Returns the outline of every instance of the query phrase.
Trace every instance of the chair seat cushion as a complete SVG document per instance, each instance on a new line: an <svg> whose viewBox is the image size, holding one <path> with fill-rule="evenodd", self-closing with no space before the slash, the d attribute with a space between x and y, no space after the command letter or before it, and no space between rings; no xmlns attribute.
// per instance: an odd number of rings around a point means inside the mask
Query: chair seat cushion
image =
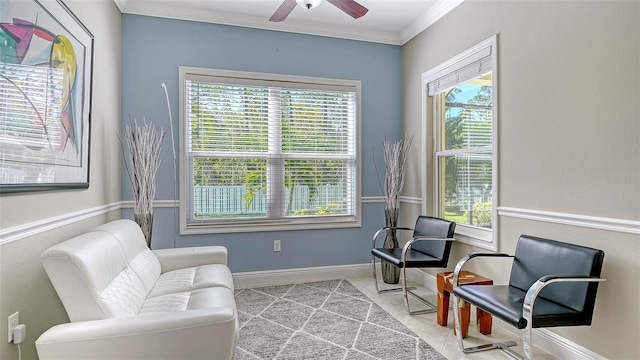
<svg viewBox="0 0 640 360"><path fill-rule="evenodd" d="M446 267L446 261L415 250L409 249L406 256L407 267ZM387 261L398 267L402 268L403 266L401 260L402 252L402 248L385 249L387 248L375 248L371 250L372 255Z"/></svg>
<svg viewBox="0 0 640 360"><path fill-rule="evenodd" d="M465 300L520 329L526 328L527 322L523 316L523 305L526 292L514 287L506 285L462 285L454 289L454 295ZM561 305L538 296L533 307L533 328L542 327L546 327L580 325L587 325L582 314L570 308Z"/></svg>
<svg viewBox="0 0 640 360"><path fill-rule="evenodd" d="M234 288L233 279L230 271L227 266L219 264L208 265L188 268L176 270L161 274L155 285L147 296L147 298L151 298L168 294L185 292L212 287L225 287L233 292Z"/></svg>

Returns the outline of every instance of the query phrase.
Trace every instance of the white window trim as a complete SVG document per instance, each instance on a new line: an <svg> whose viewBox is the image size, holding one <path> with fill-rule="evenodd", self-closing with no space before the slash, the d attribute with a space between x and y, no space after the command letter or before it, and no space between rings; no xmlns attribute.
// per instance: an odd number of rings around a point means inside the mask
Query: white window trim
<svg viewBox="0 0 640 360"><path fill-rule="evenodd" d="M180 235L245 232L300 230L338 228L362 227L362 208L361 155L361 82L356 80L331 79L323 78L249 72L213 69L179 66L179 136L180 164L179 168L180 220ZM189 175L186 159L185 136L186 132L185 81L187 76L194 75L247 79L258 79L273 81L312 84L321 89L327 84L335 86L355 87L358 99L356 103L355 147L356 169L355 219L349 220L338 217L315 218L312 223L304 219L271 220L267 222L263 220L245 221L238 225L232 223L214 224L187 224L188 196L187 187L184 183Z"/></svg>
<svg viewBox="0 0 640 360"><path fill-rule="evenodd" d="M432 205L434 210L438 211L437 189L438 183L436 176L436 164L429 164L427 160L427 154L433 154L434 162L437 162L434 149L436 145L436 127L435 120L429 134L428 119L433 113L433 102L429 100L428 89L428 84L434 80L439 78L444 74L466 66L490 54L492 61L491 69L492 75L493 112L492 171L493 194L492 207L492 229L488 230L463 224L456 224L456 240L474 246L490 250L497 250L497 243L498 215L497 211L499 187L498 180L498 72L497 34L493 36L470 48L444 62L422 74L422 151L421 168L422 174L433 174L434 183ZM428 206L427 199L428 192L426 176L423 176L421 185L422 197L422 212L427 214ZM428 148L426 139L431 139L434 148Z"/></svg>

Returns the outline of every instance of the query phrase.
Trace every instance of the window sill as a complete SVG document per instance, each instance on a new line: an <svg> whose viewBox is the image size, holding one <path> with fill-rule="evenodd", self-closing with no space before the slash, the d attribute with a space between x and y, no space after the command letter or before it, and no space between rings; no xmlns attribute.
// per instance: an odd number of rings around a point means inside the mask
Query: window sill
<svg viewBox="0 0 640 360"><path fill-rule="evenodd" d="M311 222L298 223L290 222L273 223L255 222L238 222L223 224L210 224L212 223L190 224L181 226L180 235L199 234L211 234L228 233L251 232L274 231L312 230L330 229L345 228L362 227L361 220L338 220L334 219L322 221L318 220Z"/></svg>
<svg viewBox="0 0 640 360"><path fill-rule="evenodd" d="M476 227L468 226L461 224L457 224L456 229L455 235L456 241L476 247L489 250L496 251L497 247L493 232L492 230L480 229Z"/></svg>

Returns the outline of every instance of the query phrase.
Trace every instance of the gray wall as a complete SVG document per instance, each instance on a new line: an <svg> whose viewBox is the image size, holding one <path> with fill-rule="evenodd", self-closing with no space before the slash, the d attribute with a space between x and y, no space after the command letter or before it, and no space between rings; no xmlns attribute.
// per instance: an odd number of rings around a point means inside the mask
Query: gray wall
<svg viewBox="0 0 640 360"><path fill-rule="evenodd" d="M122 120L129 117L144 118L166 128L169 122L165 98L160 83L167 83L174 122L174 133L178 135L178 66L189 66L231 70L358 80L362 81L362 193L364 197L379 196L380 192L374 169L372 152L374 146L378 151L377 159L382 162L381 145L384 138L399 138L401 111L401 48L397 46L212 24L130 15L122 15ZM170 208L156 208L153 233L162 235L154 237L152 247L157 248L208 245L225 245L229 252L229 267L235 272L365 263L369 261L370 236L384 222L381 203L365 203L363 207L362 228L324 230L196 235L179 236L174 222L174 210ZM174 200L174 188L171 145L167 142L163 148L161 165L158 175L156 200ZM131 188L124 169L122 175L122 200L132 200ZM273 239L281 239L282 251L278 253L273 252ZM132 209L125 209L122 216L132 218Z"/></svg>
<svg viewBox="0 0 640 360"><path fill-rule="evenodd" d="M498 96L499 170L498 181L499 207L597 217L609 221L640 220L640 2L508 1L466 1L403 47L404 129L417 134L421 128L421 74L426 71L494 34L498 34ZM605 357L615 359L640 359L640 313L638 307L639 289L637 275L639 271L640 238L637 234L595 229L595 220L583 227L499 216L497 232L500 251L513 252L518 235L525 233L603 249L606 253L603 276L609 280L600 286L593 325L589 327L552 329L556 334ZM419 197L422 176L432 177L432 169L426 174L419 174L419 153L414 151L405 189L406 195ZM491 264L477 260L470 269L500 280L506 280L510 263ZM465 253L481 250L466 245L455 244L450 269ZM419 206L407 205L403 208L405 219L414 218L420 210ZM432 204L431 192L426 200Z"/></svg>
<svg viewBox="0 0 640 360"><path fill-rule="evenodd" d="M27 325L27 338L21 345L23 359L36 359L35 341L42 332L54 325L69 321L66 313L39 261L40 255L46 248L108 221L120 217L120 211L109 211L109 205L120 202L120 184L119 180L120 164L119 146L115 135L120 123L120 14L112 0L87 1L64 1L95 37L92 104L90 167L90 187L86 190L75 190L55 192L4 195L0 196L0 230L5 231L15 229L22 230L21 235L36 234L31 236L21 236L13 242L3 238L0 244L0 319L4 319L0 330L0 359L18 359L18 346L6 342L7 334L6 318L18 310L20 314L20 322ZM91 218L82 221L87 215Z"/></svg>

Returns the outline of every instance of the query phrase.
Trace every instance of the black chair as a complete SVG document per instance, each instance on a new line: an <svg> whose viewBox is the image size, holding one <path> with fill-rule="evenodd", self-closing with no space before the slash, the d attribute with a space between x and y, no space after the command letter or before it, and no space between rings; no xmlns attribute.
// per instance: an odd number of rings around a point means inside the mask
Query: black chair
<svg viewBox="0 0 640 360"><path fill-rule="evenodd" d="M523 339L524 357L508 348L517 344L513 341L464 348L460 327L458 306L454 306L454 316L458 345L466 353L495 349L499 348L517 359L532 359L531 340L531 328L591 325L598 283L606 280L600 278L604 255L603 251L582 246L529 236L523 234L518 241L514 255L499 253L474 253L467 255L459 261L455 268L453 280L453 295L485 311L519 329L523 329ZM475 257L509 257L513 258L509 285L458 285L458 277L465 263Z"/></svg>
<svg viewBox="0 0 640 360"><path fill-rule="evenodd" d="M377 231L373 237L372 254L373 275L377 292L381 293L397 291L404 291L409 314L417 314L433 312L437 310L436 306L414 292L415 287L407 287L406 268L445 268L448 263L456 223L435 217L425 216L419 216L414 229L403 227L384 227ZM375 262L376 257L386 261L397 267L403 269L403 287L380 290L377 280ZM413 231L413 236L402 249L398 248L393 249L381 248L376 248L376 240L379 234L391 229L406 231ZM409 303L409 294L429 307L423 310L411 311Z"/></svg>

